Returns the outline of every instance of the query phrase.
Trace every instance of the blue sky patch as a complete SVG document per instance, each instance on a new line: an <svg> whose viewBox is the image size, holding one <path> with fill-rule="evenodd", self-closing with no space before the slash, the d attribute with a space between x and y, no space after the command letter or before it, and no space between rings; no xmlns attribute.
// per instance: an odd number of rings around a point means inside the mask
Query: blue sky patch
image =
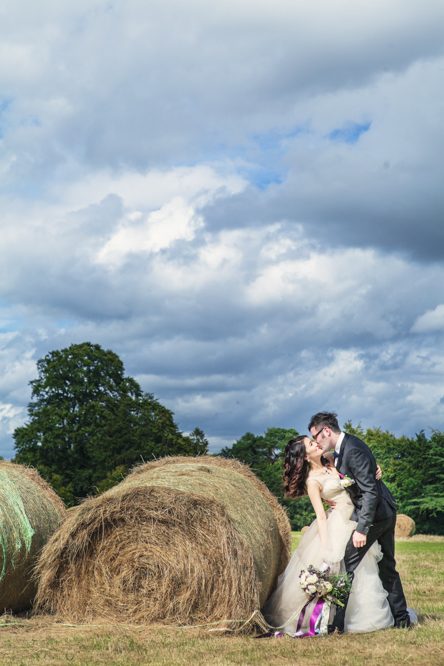
<svg viewBox="0 0 444 666"><path fill-rule="evenodd" d="M8 98L0 98L0 114L7 110L8 110L11 105L12 101L12 99Z"/></svg>
<svg viewBox="0 0 444 666"><path fill-rule="evenodd" d="M303 134L308 134L308 129L306 125L302 125L286 130L282 130L274 129L267 132L254 134L251 138L262 151L270 152L277 151L281 152L284 148L284 145L286 141L293 139Z"/></svg>
<svg viewBox="0 0 444 666"><path fill-rule="evenodd" d="M249 168L240 169L240 174L247 178L250 183L261 190L266 190L269 186L282 183L285 177L277 170L261 165L256 165Z"/></svg>
<svg viewBox="0 0 444 666"><path fill-rule="evenodd" d="M250 137L253 143L253 148L245 151L248 160L252 161L254 165L241 170L241 174L245 176L250 182L254 186L261 190L266 190L269 186L282 183L285 178L285 173L282 167L282 158L286 151L286 143L308 132L307 126L303 125L288 129L273 129L266 132L254 134Z"/></svg>
<svg viewBox="0 0 444 666"><path fill-rule="evenodd" d="M339 128L336 128L330 132L327 136L331 141L341 142L351 144L357 143L362 134L368 132L371 126L371 121L364 123L355 123L351 122Z"/></svg>

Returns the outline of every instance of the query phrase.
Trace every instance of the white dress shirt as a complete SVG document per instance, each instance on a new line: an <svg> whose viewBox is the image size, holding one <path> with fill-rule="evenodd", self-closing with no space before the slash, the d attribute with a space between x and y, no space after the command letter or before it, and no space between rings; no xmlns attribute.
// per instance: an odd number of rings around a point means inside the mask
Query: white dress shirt
<svg viewBox="0 0 444 666"><path fill-rule="evenodd" d="M335 446L335 450L336 456L334 462L336 467L342 444L344 437L345 437L345 433L341 431Z"/></svg>

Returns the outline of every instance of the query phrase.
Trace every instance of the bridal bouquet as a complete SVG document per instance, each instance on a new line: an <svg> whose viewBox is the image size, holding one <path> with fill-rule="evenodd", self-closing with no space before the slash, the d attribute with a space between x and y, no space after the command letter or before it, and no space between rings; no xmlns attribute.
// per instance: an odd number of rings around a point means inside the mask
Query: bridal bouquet
<svg viewBox="0 0 444 666"><path fill-rule="evenodd" d="M301 638L309 636L326 635L333 611L332 605L343 606L351 589L351 581L347 574L330 575L330 568L326 565L319 569L311 565L300 573L300 585L307 595L309 599L300 612L294 637Z"/></svg>
<svg viewBox="0 0 444 666"><path fill-rule="evenodd" d="M302 570L300 574L300 586L311 599L315 597L326 600L339 606L343 606L345 600L350 592L351 584L348 574L339 574L331 575L328 567L317 569L311 565L306 570Z"/></svg>

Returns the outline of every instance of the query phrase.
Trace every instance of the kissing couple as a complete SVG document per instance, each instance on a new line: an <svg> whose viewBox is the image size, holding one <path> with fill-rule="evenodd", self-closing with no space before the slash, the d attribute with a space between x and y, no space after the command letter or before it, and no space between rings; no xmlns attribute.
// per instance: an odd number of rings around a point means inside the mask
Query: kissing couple
<svg viewBox="0 0 444 666"><path fill-rule="evenodd" d="M369 632L391 627L408 628L416 618L414 612L408 610L394 555L395 545L396 503L389 490L380 479L380 470L369 447L357 437L340 431L336 413L319 412L311 418L308 428L311 436L298 436L289 441L285 449L284 478L285 493L287 497L295 498L308 494L317 518L304 534L286 569L279 578L275 589L265 605L264 614L270 625L292 636L314 635L319 631L301 632L300 628L308 611L307 596L300 582L302 573L310 567L335 573L346 573L352 588L345 597L343 606L331 606L328 621L328 632ZM325 511L324 502L330 503L330 510Z"/></svg>

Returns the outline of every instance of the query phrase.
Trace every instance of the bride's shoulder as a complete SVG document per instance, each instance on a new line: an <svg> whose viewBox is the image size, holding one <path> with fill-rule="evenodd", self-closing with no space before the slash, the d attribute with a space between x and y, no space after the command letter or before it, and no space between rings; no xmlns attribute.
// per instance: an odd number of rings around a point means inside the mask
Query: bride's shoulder
<svg viewBox="0 0 444 666"><path fill-rule="evenodd" d="M308 488L308 485L314 486L316 485L321 488L322 486L322 479L321 475L317 474L309 474L306 480L306 484Z"/></svg>

